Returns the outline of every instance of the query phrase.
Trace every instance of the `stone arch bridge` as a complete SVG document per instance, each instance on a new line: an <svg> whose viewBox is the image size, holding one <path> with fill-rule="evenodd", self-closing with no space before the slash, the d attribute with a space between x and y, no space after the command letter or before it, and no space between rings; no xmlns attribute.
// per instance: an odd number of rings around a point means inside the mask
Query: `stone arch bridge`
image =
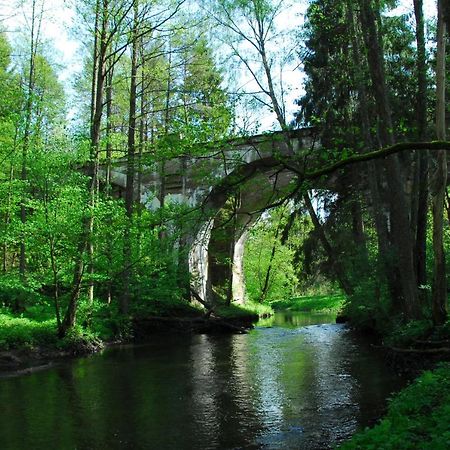
<svg viewBox="0 0 450 450"><path fill-rule="evenodd" d="M152 209L174 202L187 205L197 211L194 221L189 226L190 231L182 240L182 244L189 247L189 257L185 262L189 267L192 289L205 303L214 304L220 297L244 303L243 257L244 245L248 229L260 216L266 206L272 204L292 191L296 172L289 167L289 161L299 167L317 168L317 150L320 144L312 127L288 132L275 132L230 140L214 145L208 144L196 155L192 154L147 164L143 155L140 164L139 182L134 193L135 199ZM126 186L127 159L115 159L111 165L110 179L114 190L118 196L123 196ZM100 166L100 176L105 175L105 166ZM334 184L329 178L326 184Z"/></svg>

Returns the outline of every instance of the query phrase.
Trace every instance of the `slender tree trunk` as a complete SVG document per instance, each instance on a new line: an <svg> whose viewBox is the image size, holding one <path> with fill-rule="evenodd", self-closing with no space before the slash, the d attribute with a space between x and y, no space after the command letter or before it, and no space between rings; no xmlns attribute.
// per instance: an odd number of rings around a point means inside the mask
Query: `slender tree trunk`
<svg viewBox="0 0 450 450"><path fill-rule="evenodd" d="M383 202L379 182L383 169L379 162L373 161L367 162L368 182L377 237L379 259L383 268L382 272L385 276L391 296L395 296L397 292L397 286L391 261L389 257L390 249L386 210L386 206ZM364 143L364 151L366 152L374 148L374 144L371 133L368 94L364 76L359 69L363 63L363 57L361 54L361 48L359 36L359 29L357 32L354 15L353 5L350 1L347 3L348 19L352 41L352 56L355 69L354 74L359 100L359 113L361 120Z"/></svg>
<svg viewBox="0 0 450 450"><path fill-rule="evenodd" d="M113 129L112 118L113 89L114 67L111 63L109 63L107 72L105 92L106 98L106 138L105 187L105 193L107 198L111 198L112 192L111 176L112 168L112 133ZM112 244L112 233L110 233L110 238L106 244L106 257L109 264L109 268L113 267ZM108 304L111 304L112 300L112 274L108 268L108 275L106 299ZM112 229L113 225L111 216L109 214L107 221L108 230Z"/></svg>
<svg viewBox="0 0 450 450"><path fill-rule="evenodd" d="M27 85L27 94L25 108L25 118L23 142L22 147L21 176L24 192L22 196L20 208L20 216L23 228L25 226L27 219L26 200L26 196L25 192L27 189L25 185L28 177L27 172L29 145L30 146L32 112L33 106L33 99L35 88L35 60L39 36L40 24L42 17L42 10L40 17L37 16L37 1L33 0L32 3L30 41L29 67ZM21 235L19 263L19 272L22 283L26 283L26 244L25 231L23 230ZM19 310L23 308L22 300L16 299L15 309Z"/></svg>
<svg viewBox="0 0 450 450"><path fill-rule="evenodd" d="M426 245L427 223L428 197L428 152L416 152L416 187L415 191L418 191L417 198L417 215L413 214L416 218L416 233L415 254L418 286L423 286L427 284L426 269ZM426 140L427 115L427 88L426 73L427 69L426 60L425 33L423 7L423 0L414 0L414 10L416 22L417 64L417 135L420 142ZM422 290L422 297L426 294L426 290Z"/></svg>
<svg viewBox="0 0 450 450"><path fill-rule="evenodd" d="M432 293L432 306L433 320L436 325L440 325L446 322L447 314L447 290L445 260L445 256L443 244L443 212L447 181L447 163L445 150L438 150L436 153L437 168L434 174L432 202L433 224L433 239L434 267ZM436 132L438 140L445 140L446 134L445 114L446 110L445 100L446 80L445 66L446 48L445 50L446 26L444 19L444 1L438 0L438 24L437 47L436 90Z"/></svg>
<svg viewBox="0 0 450 450"><path fill-rule="evenodd" d="M276 232L274 237L274 241L272 246L271 253L268 266L264 280L264 283L261 292L261 304L265 301L269 292L270 283L273 266L274 259L276 254L276 250L279 243L278 241L282 226L281 223L282 216L277 226Z"/></svg>
<svg viewBox="0 0 450 450"><path fill-rule="evenodd" d="M59 332L62 338L75 323L81 286L85 270L84 256L87 251L90 261L90 267L93 267L92 253L93 239L94 211L97 186L98 172L98 151L100 142L101 128L101 121L103 113L104 86L106 73L105 67L108 44L107 39L108 14L109 0L103 0L101 11L96 9L96 14L101 25L99 42L94 50L94 59L98 60L95 65L96 71L93 75L96 80L91 95L96 99L92 103L94 111L91 115L92 119L90 135L91 139L90 152L90 158L87 165L87 170L90 177L89 192L89 201L82 222L82 233L77 248L77 254L74 267L72 289L66 313ZM93 291L89 289L89 295L93 295ZM94 285L90 282L89 288Z"/></svg>
<svg viewBox="0 0 450 450"><path fill-rule="evenodd" d="M14 178L14 166L11 162L9 173L9 180L7 200L7 204L5 216L5 231L8 231L11 220L11 213L10 208L11 210L12 188L12 182ZM5 275L7 273L8 245L6 240L3 240L2 249L2 270ZM15 142L13 147L15 148Z"/></svg>
<svg viewBox="0 0 450 450"><path fill-rule="evenodd" d="M137 32L138 20L138 1L136 0L134 4L134 19L132 35L131 64L130 94L129 111L129 122L128 129L126 187L125 196L125 206L128 222L124 234L124 262L123 279L124 291L120 305L120 310L122 314L127 314L130 300L130 286L132 274L132 251L131 232L133 216L135 165L135 150L136 128L137 81L137 68L138 46Z"/></svg>
<svg viewBox="0 0 450 450"><path fill-rule="evenodd" d="M168 59L167 80L166 93L165 104L164 127L165 137L169 134L170 105L170 98L172 82L172 48L170 45ZM160 166L160 190L159 194L160 202L161 213L165 205L166 187L165 173L165 169L166 163L164 154L162 156ZM164 236L164 233L160 233L161 240Z"/></svg>

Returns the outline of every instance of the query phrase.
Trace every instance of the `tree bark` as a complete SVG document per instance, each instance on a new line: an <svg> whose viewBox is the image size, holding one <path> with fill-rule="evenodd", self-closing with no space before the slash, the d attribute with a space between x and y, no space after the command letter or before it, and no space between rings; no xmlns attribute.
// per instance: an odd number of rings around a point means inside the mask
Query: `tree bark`
<svg viewBox="0 0 450 450"><path fill-rule="evenodd" d="M415 253L417 276L417 281L419 286L423 286L427 284L426 268L426 245L427 223L428 199L428 158L429 156L427 152L416 153L416 174L415 191L418 191L417 198L417 213L412 215L416 217L416 225L415 230L416 234ZM414 10L416 22L417 63L417 136L419 141L423 141L426 139L427 117L427 89L426 72L427 70L426 61L425 33L423 7L423 0L414 0ZM423 298L427 290L421 290Z"/></svg>
<svg viewBox="0 0 450 450"><path fill-rule="evenodd" d="M399 276L401 289L401 299L394 299L401 301L404 314L408 319L415 319L420 317L416 271L413 256L414 247L410 227L409 214L404 187L404 178L402 169L397 155L393 155L385 161L390 200L391 236L396 258L398 262L397 272ZM394 145L393 127L384 70L384 59L376 23L376 15L372 6L371 0L360 0L361 11L360 18L368 54L369 69L372 81L378 119L378 134L382 146Z"/></svg>
<svg viewBox="0 0 450 450"><path fill-rule="evenodd" d="M23 140L22 147L21 174L21 180L23 183L23 190L20 208L20 218L24 229L27 221L26 196L26 183L28 176L27 169L31 132L33 108L33 99L35 92L35 63L37 47L39 36L42 17L42 8L39 17L37 14L37 0L32 0L30 43L29 63L27 85L27 92L25 108L25 119ZM20 243L19 268L19 272L22 283L26 284L26 244L25 231L23 228ZM23 308L23 301L17 297L14 308L17 312Z"/></svg>
<svg viewBox="0 0 450 450"><path fill-rule="evenodd" d="M130 94L129 107L129 121L128 130L127 153L126 187L125 196L125 206L128 222L124 234L124 257L123 286L124 290L120 305L120 312L124 315L128 313L130 298L130 287L132 272L132 252L131 231L133 219L135 164L136 117L137 93L137 73L138 51L138 41L137 37L138 29L138 0L134 4L134 13L132 35L131 62Z"/></svg>
<svg viewBox="0 0 450 450"><path fill-rule="evenodd" d="M383 172L383 168L380 162L372 161L367 162L368 183L377 238L379 263L382 268L380 275L384 273L388 286L389 291L393 297L396 295L397 287L391 261L389 257L389 234L387 220L387 215L385 214L386 206L382 200L381 188L379 182ZM357 33L354 15L353 2L347 1L348 20L352 39L352 53L354 68L354 77L358 93L359 105L359 113L361 121L364 144L363 154L369 152L374 146L370 128L369 102L367 88L364 76L360 71L363 59L360 42L359 29Z"/></svg>
<svg viewBox="0 0 450 450"><path fill-rule="evenodd" d="M74 266L72 289L69 302L62 325L59 331L61 337L65 336L68 330L73 327L75 323L81 286L85 270L84 256L87 251L89 258L90 273L93 269L93 241L94 212L98 173L98 151L100 142L101 128L101 122L103 111L104 86L106 74L106 58L108 46L107 38L108 14L109 0L103 0L101 9L96 9L96 15L101 23L101 27L98 48L94 48L94 57L97 61L93 75L96 81L92 86L92 90L91 94L94 98L91 104L94 110L91 114L92 119L90 133L90 157L87 166L87 171L90 178L89 185L89 201L82 220L82 232L77 249L77 254ZM93 299L93 280L89 281L89 299ZM100 7L99 3L96 4Z"/></svg>
<svg viewBox="0 0 450 450"><path fill-rule="evenodd" d="M443 244L443 212L447 181L447 163L445 150L436 150L436 157L437 166L434 175L432 202L433 224L433 239L434 267L432 293L432 314L435 325L440 325L446 322L447 314L447 284L446 279L445 256ZM438 0L438 23L437 46L436 89L436 133L439 140L445 140L446 129L445 122L445 114L446 110L445 99L446 81L445 64L446 51L445 49L446 27L444 19L444 1Z"/></svg>

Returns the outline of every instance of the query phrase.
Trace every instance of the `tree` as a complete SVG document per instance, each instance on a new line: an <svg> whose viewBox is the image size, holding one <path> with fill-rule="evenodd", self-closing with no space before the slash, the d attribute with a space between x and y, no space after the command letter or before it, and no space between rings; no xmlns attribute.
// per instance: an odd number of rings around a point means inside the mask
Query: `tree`
<svg viewBox="0 0 450 450"><path fill-rule="evenodd" d="M30 136L32 132L32 119L34 98L35 78L35 69L36 57L40 40L40 32L44 5L43 1L32 0L32 7L30 21L30 46L29 53L28 72L26 82L27 88L25 110L24 127L22 145L21 179L24 184L27 180L27 172L28 156L30 141ZM25 237L23 234L20 246L20 257L19 270L22 282L25 282L26 272L26 250ZM21 206L21 221L24 226L27 218L26 205L26 200L22 197ZM16 308L20 308L19 304Z"/></svg>
<svg viewBox="0 0 450 450"><path fill-rule="evenodd" d="M434 256L432 302L433 321L437 325L441 325L446 322L447 314L447 288L445 262L445 255L443 245L443 219L444 199L447 188L447 159L445 150L438 150L436 153L436 170L434 174L432 197L433 231L433 246ZM444 141L446 136L446 120L445 122L446 110L445 102L446 96L446 75L445 66L446 50L445 41L447 32L444 11L444 1L438 0L437 56L436 79L436 136L438 140Z"/></svg>

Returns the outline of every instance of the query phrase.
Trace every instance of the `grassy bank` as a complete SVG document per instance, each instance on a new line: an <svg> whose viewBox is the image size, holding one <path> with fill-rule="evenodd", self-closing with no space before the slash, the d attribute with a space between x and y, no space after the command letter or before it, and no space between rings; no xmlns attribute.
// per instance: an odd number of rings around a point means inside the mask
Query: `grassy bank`
<svg viewBox="0 0 450 450"><path fill-rule="evenodd" d="M81 305L76 326L64 339L58 339L56 319L52 308L44 306L30 308L18 315L5 308L0 309L0 351L22 349L31 351L38 348L63 350L80 352L84 345L89 349L92 345L96 346L103 342L132 339L133 335L132 323L134 319L153 317L188 318L202 317L205 311L184 301L141 301L132 308L130 317L124 318L119 315L116 307L102 302L94 302L91 306ZM245 307L234 304L215 308L214 316L229 320L244 321L249 323L261 316L269 314L273 312L269 306L251 303L247 303Z"/></svg>
<svg viewBox="0 0 450 450"><path fill-rule="evenodd" d="M273 314L273 308L269 305L247 301L245 305L238 305L233 303L229 306L222 306L216 309L216 314L221 317L225 319L237 319L245 317L252 317L256 318L261 317L265 317Z"/></svg>
<svg viewBox="0 0 450 450"><path fill-rule="evenodd" d="M346 298L341 294L334 294L332 295L326 295L308 296L296 297L288 299L279 300L271 302L271 307L276 310L288 310L301 312L324 313L336 313L340 311Z"/></svg>
<svg viewBox="0 0 450 450"><path fill-rule="evenodd" d="M343 450L369 450L373 449L396 450L444 450L450 448L450 363L440 364L437 369L425 372L408 387L402 391L391 400L387 414L378 425L356 435L349 441L338 447Z"/></svg>

